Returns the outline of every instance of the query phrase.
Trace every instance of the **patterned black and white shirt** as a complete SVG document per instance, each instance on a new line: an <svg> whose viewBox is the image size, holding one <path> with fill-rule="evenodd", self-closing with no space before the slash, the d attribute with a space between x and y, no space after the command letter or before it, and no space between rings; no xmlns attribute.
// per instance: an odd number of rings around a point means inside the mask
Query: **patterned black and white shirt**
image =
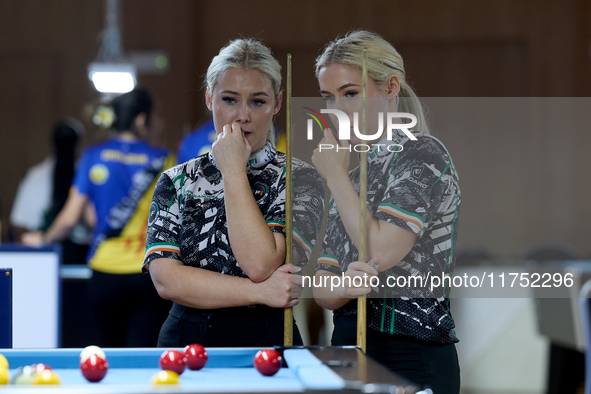
<svg viewBox="0 0 591 394"><path fill-rule="evenodd" d="M149 216L143 272L147 272L150 261L157 258L169 258L179 260L186 265L240 277L246 277L232 253L229 241L224 199L224 183L221 173L215 165L214 155L210 152L167 170L161 175L154 192ZM249 158L246 171L254 197L271 231L285 234L285 172L286 156L268 143ZM322 221L324 190L321 177L313 167L296 159L292 160L292 171L294 182L293 210L294 246L304 260L293 264L305 264L309 258Z"/></svg>
<svg viewBox="0 0 591 394"><path fill-rule="evenodd" d="M368 170L367 207L374 217L413 231L419 237L415 245L399 264L379 274L380 284L379 295L367 299L367 316L369 327L377 331L417 338L424 341L442 343L452 343L458 341L453 329L455 325L449 309L449 300L443 292L431 293L428 287L407 290L408 297L396 295L394 286L386 285L388 277L407 276L419 276L425 279L433 275L451 274L454 267L461 198L458 176L449 154L443 144L431 135L416 133L417 141L411 140L399 130L391 141L381 141L368 152ZM336 205L331 197L326 232L316 270L325 270L340 276L347 270L349 263L358 260L358 251L345 230ZM353 300L335 312L350 315L356 314L357 301ZM356 190L359 191L359 167L350 172L350 178ZM395 144L404 146L401 150Z"/></svg>

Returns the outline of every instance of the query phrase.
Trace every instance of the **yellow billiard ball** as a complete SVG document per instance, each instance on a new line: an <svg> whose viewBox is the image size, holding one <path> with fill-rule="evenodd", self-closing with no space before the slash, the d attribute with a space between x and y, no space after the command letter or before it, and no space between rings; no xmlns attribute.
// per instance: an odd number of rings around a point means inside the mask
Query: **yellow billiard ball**
<svg viewBox="0 0 591 394"><path fill-rule="evenodd" d="M45 370L35 374L31 383L34 385L57 385L61 384L59 376L52 370Z"/></svg>
<svg viewBox="0 0 591 394"><path fill-rule="evenodd" d="M5 356L1 354L0 355L0 369L4 369L8 370L9 368L9 364Z"/></svg>
<svg viewBox="0 0 591 394"><path fill-rule="evenodd" d="M7 368L0 368L0 385L7 385L10 381L10 376Z"/></svg>
<svg viewBox="0 0 591 394"><path fill-rule="evenodd" d="M163 370L152 376L151 383L153 386L160 385L177 385L180 383L179 376L176 372L168 370Z"/></svg>

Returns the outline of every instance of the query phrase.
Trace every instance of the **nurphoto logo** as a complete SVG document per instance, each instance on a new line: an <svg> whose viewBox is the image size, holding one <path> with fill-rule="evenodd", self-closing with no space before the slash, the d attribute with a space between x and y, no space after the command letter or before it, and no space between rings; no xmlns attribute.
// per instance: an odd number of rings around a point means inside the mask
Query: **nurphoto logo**
<svg viewBox="0 0 591 394"><path fill-rule="evenodd" d="M356 137L362 141L373 141L380 140L384 132L384 123L386 123L385 130L387 134L387 141L393 141L393 130L400 130L411 140L418 140L409 130L417 124L417 117L411 113L401 112L378 112L378 130L372 134L361 134L359 124L359 112L353 112L353 131ZM314 119L319 126L321 130L328 129L327 123L322 114L332 114L338 119L338 140L351 140L351 124L349 116L343 111L335 109L321 109L320 113L308 107L303 108L311 112L304 112L313 119L308 119L307 126L307 139L312 141L313 137ZM319 150L327 149L346 150L358 152L366 152L370 150L371 146L367 144L358 144L346 147L338 145L336 147L332 144L319 144ZM376 144L386 146L390 152L399 152L403 150L402 145L396 144ZM410 123L395 123L395 120L404 119L410 119Z"/></svg>

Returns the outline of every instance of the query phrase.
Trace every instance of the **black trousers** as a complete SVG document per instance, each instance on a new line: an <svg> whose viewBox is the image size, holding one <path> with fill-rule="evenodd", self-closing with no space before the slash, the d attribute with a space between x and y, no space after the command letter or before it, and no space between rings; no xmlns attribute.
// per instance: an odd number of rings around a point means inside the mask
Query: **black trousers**
<svg viewBox="0 0 591 394"><path fill-rule="evenodd" d="M406 337L392 335L368 329L367 334L367 353L370 357L379 362L397 374L422 387L429 387L437 394L458 394L460 390L460 370L458 358L454 344L436 344L424 342ZM348 317L338 313L334 318L335 327L332 338L332 344L337 346L356 345L357 320L356 315Z"/></svg>
<svg viewBox="0 0 591 394"><path fill-rule="evenodd" d="M174 303L169 315L161 329L158 341L158 347L183 347L189 344L197 343L207 347L270 347L283 345L284 319L284 310L261 305L250 308L242 307L223 310L201 310L187 307ZM303 345L299 331L294 320L293 327L294 345Z"/></svg>
<svg viewBox="0 0 591 394"><path fill-rule="evenodd" d="M93 274L88 285L88 291L89 303L98 323L101 341L99 346L108 347L152 347L156 345L159 330L167 315L171 302L160 298L149 276L140 273L136 274L110 274L92 270Z"/></svg>

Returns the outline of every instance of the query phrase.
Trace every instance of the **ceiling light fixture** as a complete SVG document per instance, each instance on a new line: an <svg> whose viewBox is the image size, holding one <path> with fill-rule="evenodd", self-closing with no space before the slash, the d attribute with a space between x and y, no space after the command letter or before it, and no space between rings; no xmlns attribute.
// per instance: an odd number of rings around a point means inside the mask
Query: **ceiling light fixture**
<svg viewBox="0 0 591 394"><path fill-rule="evenodd" d="M102 35L102 42L97 57L94 62L90 63L88 67L88 76L98 91L104 93L125 93L133 90L136 84L136 66L128 60L123 51L119 26L120 4L119 0L106 0L106 25Z"/></svg>

